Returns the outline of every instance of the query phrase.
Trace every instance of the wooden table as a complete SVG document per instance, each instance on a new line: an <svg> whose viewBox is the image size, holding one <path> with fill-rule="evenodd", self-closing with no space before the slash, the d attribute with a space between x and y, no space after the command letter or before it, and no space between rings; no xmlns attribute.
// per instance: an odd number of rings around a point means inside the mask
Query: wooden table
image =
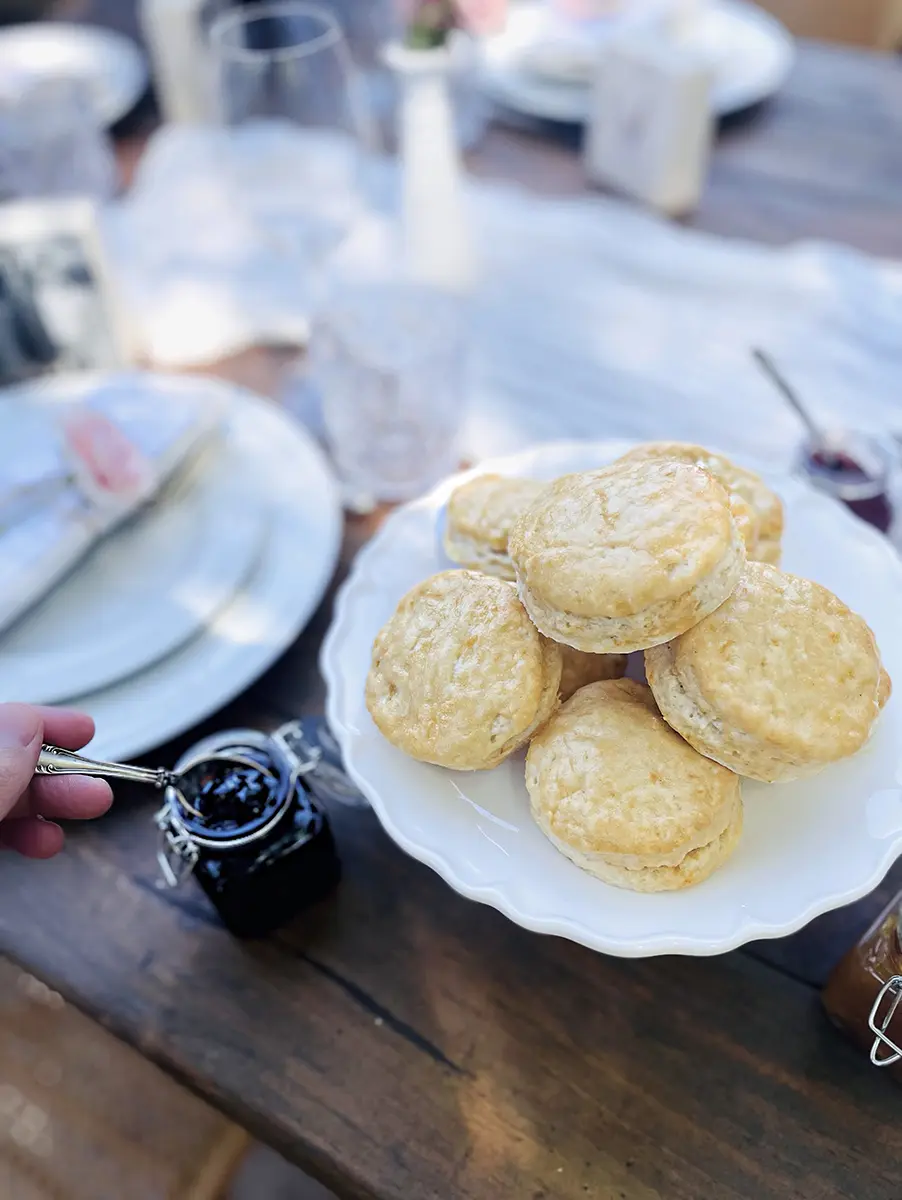
<svg viewBox="0 0 902 1200"><path fill-rule="evenodd" d="M518 929L493 910L465 901L391 844L369 812L345 810L333 815L347 874L339 893L315 913L262 944L239 944L222 932L198 890L158 891L150 801L126 794L107 820L71 833L68 853L48 867L5 857L0 878L0 947L91 1015L345 1197L357 1200L700 1199L898 1200L902 1192L902 1095L833 1032L820 1012L816 986L892 887L863 904L822 919L794 938L713 959L618 960ZM893 61L805 46L796 74L779 103L723 133L698 225L775 242L808 235L832 236L869 250L902 255L902 72ZM299 641L267 676L210 724L273 723L322 708L315 654L328 621L328 602ZM581 187L580 169L568 143L496 130L474 164L482 173L519 178L554 192ZM348 524L344 563L370 530L361 522Z"/></svg>

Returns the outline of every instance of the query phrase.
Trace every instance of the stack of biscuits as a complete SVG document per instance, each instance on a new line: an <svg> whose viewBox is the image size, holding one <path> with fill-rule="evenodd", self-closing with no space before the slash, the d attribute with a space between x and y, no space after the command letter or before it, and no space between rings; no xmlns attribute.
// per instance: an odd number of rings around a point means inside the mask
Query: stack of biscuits
<svg viewBox="0 0 902 1200"><path fill-rule="evenodd" d="M563 477L551 483L484 475L460 486L448 500L444 550L462 568L435 575L410 591L375 640L366 691L367 707L384 737L415 759L458 770L490 769L527 745L526 780L534 820L558 851L608 883L640 891L674 890L703 880L726 861L738 843L742 827L741 777L767 782L796 779L856 753L867 741L892 688L868 624L822 586L778 570L784 514L780 500L758 476L701 447L674 442L639 446L610 466ZM642 652L647 685L623 677L632 652Z"/></svg>

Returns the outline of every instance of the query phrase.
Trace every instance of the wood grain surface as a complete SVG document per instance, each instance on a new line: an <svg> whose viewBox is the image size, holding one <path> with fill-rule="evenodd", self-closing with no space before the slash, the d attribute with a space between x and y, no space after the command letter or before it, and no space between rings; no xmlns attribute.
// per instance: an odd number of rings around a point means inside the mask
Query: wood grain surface
<svg viewBox="0 0 902 1200"><path fill-rule="evenodd" d="M107 820L70 832L70 852L50 865L4 857L0 880L0 949L348 1200L583 1200L769 1200L897 1200L902 1194L902 1095L833 1032L820 1012L816 986L902 875L867 901L815 922L796 937L714 959L617 960L519 929L492 910L459 898L432 873L395 850L368 810L342 810L333 815L347 878L333 899L268 942L242 945L223 933L197 889L165 893L157 888L152 801L125 791ZM866 54L805 46L786 94L763 111L723 130L698 226L777 243L801 236L830 236L869 251L902 254L902 73L896 63ZM328 599L298 642L264 678L203 728L249 723L268 728L289 716L322 711L323 693L315 658L330 615ZM559 130L498 127L474 160L474 170L557 193L583 187L573 135ZM266 389L273 382L271 359L252 355L221 369ZM379 516L347 525L342 571ZM197 730L151 757L170 762Z"/></svg>
<svg viewBox="0 0 902 1200"><path fill-rule="evenodd" d="M108 822L75 835L69 853L51 868L6 861L3 887L18 900L0 912L1 943L100 1021L345 1197L390 1200L608 1197L740 1200L803 1197L898 1200L902 1154L902 1100L896 1087L833 1034L810 987L740 953L716 959L616 960L557 939L532 936L493 911L455 896L433 873L398 853L366 810L332 813L347 876L334 899L266 943L242 944L225 935L196 891L162 892L155 887L154 837L146 807L123 804Z"/></svg>

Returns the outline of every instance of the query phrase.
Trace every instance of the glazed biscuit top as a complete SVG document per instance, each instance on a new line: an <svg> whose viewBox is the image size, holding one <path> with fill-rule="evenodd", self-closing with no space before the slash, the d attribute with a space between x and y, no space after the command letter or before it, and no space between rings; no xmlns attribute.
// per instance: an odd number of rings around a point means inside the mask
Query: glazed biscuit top
<svg viewBox="0 0 902 1200"><path fill-rule="evenodd" d="M679 862L687 853L718 838L733 818L740 798L740 779L730 771L698 754L663 721L647 686L625 679L589 684L564 704L532 741L527 758L526 780L533 807L555 836L581 853L600 855L659 864Z"/></svg>
<svg viewBox="0 0 902 1200"><path fill-rule="evenodd" d="M889 678L883 670L874 635L866 623L825 587L764 564L749 563L733 594L721 607L671 644L673 667L681 681L688 682L721 721L803 759L830 761L854 752L867 739L876 716L889 693Z"/></svg>
<svg viewBox="0 0 902 1200"><path fill-rule="evenodd" d="M605 468L563 477L545 489L514 525L508 547L520 581L541 603L579 617L629 617L652 605L679 598L704 581L734 549L738 538L726 491L717 480L697 467L665 460L632 463L619 462Z"/></svg>
<svg viewBox="0 0 902 1200"><path fill-rule="evenodd" d="M550 687L556 696L562 669L559 648L542 637L530 621L511 584L476 572L460 570L435 575L410 590L375 640L366 690L367 705L377 724L395 744L419 756L427 752L437 758L453 757L462 751L472 758L490 758L508 741L530 728Z"/></svg>
<svg viewBox="0 0 902 1200"><path fill-rule="evenodd" d="M751 552L755 549L759 536L760 528L759 515L750 497L749 477L757 479L753 474L737 467L727 458L695 444L674 442L652 442L639 445L625 455L621 461L635 462L661 460L677 461L697 466L711 474L724 486L730 495L733 516L744 542Z"/></svg>
<svg viewBox="0 0 902 1200"><path fill-rule="evenodd" d="M463 484L453 492L448 502L447 514L448 530L455 536L470 538L500 552L506 551L511 525L547 485L533 480L509 478L496 475L484 475Z"/></svg>

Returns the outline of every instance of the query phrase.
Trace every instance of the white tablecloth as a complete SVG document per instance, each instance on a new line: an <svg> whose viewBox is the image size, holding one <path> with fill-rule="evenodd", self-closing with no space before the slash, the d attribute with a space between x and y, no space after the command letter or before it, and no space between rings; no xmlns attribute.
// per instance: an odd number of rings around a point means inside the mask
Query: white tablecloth
<svg viewBox="0 0 902 1200"><path fill-rule="evenodd" d="M786 464L800 436L799 425L752 364L750 348L766 347L822 421L880 431L902 428L902 265L874 260L839 246L810 243L782 250L686 231L614 200L597 197L548 200L511 187L471 181L468 199L479 261L479 282L473 300L471 384L462 450L473 458L502 453L548 437L672 437L702 441L778 465ZM250 221L223 165L223 133L180 130L156 138L131 196L108 214L105 234L143 352L164 367L197 366L258 341L304 338L310 298L306 282L272 253ZM372 174L382 204L390 206L396 181L390 165Z"/></svg>

